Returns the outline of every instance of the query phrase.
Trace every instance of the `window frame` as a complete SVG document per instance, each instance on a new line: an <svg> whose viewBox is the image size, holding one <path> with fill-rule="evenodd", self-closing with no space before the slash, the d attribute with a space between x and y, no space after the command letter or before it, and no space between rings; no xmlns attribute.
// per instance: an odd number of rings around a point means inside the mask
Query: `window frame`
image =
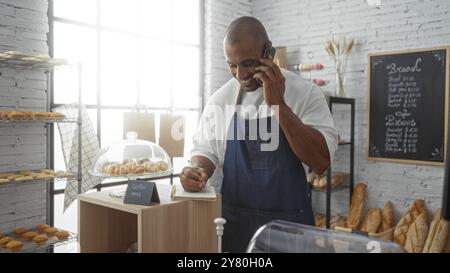
<svg viewBox="0 0 450 273"><path fill-rule="evenodd" d="M180 107L174 107L173 95L174 95L173 85L171 85L170 107L149 107L139 108L143 106L140 102L140 87L139 83L140 73L140 66L137 62L137 79L138 83L137 88L136 105L132 106L120 105L102 105L101 98L101 70L100 55L101 45L100 43L101 31L110 31L114 33L123 33L135 36L138 42L138 60L140 55L140 41L142 38L157 39L150 36L141 34L139 28L140 17L138 12L138 21L136 33L126 31L100 25L100 0L94 0L97 10L96 23L94 24L54 16L54 0L48 0L48 21L49 25L48 40L49 53L50 57L54 57L54 22L63 23L91 28L96 30L97 48L96 47L97 61L97 69L96 104L82 104L88 109L95 109L97 116L97 138L101 147L102 121L102 110L123 110L138 111L142 110L149 111L165 111L169 112L180 111L197 112L198 119L200 119L205 100L204 95L204 40L205 31L204 30L204 15L205 9L203 0L199 0L199 20L198 24L199 30L199 38L198 45L174 40L172 34L170 40L171 46L176 45L183 45L198 48L199 56L199 72L198 97L200 100L198 107ZM60 189L56 190L52 182L47 193L50 197L51 222L52 226L54 222L54 200L56 195L64 194L64 189ZM51 125L48 144L47 151L50 153L49 158L50 168L54 168L54 151L55 147L54 136L54 127ZM50 75L50 108L52 109L66 104L55 103L54 98L54 76L52 72ZM120 185L124 185L129 181L120 181L116 182L102 183L95 187L98 192L103 189ZM171 177L164 177L159 179L165 179L179 176L175 174ZM146 0L138 0L139 3Z"/></svg>

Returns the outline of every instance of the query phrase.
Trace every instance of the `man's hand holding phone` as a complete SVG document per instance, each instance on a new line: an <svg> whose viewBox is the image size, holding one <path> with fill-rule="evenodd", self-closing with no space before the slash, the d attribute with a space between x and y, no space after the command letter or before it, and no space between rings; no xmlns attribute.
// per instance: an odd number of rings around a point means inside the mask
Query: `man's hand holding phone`
<svg viewBox="0 0 450 273"><path fill-rule="evenodd" d="M262 82L264 98L268 106L277 105L281 106L285 104L284 98L285 86L285 79L281 72L280 68L270 59L260 59L261 64L255 68L256 72L253 77L258 80Z"/></svg>
<svg viewBox="0 0 450 273"><path fill-rule="evenodd" d="M186 191L191 192L197 192L202 191L205 189L206 183L209 178L206 170L202 168L196 167L192 167L186 166L188 167L184 167L180 175L180 180L183 187Z"/></svg>

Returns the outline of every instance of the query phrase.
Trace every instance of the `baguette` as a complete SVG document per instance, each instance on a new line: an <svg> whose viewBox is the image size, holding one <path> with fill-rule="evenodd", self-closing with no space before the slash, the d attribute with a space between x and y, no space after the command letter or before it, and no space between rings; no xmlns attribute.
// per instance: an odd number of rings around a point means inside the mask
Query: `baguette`
<svg viewBox="0 0 450 273"><path fill-rule="evenodd" d="M351 203L351 205L349 215L347 219L347 227L353 229L358 229L358 228L360 224L363 211L365 204L366 193L367 189L367 185L363 183L358 183L355 187L352 198Z"/></svg>
<svg viewBox="0 0 450 273"><path fill-rule="evenodd" d="M424 212L417 217L413 223L409 228L407 233L405 245L405 250L409 253L421 253L423 250L425 244L428 231L427 216Z"/></svg>
<svg viewBox="0 0 450 273"><path fill-rule="evenodd" d="M410 207L406 213L400 220L396 226L394 232L394 242L398 243L399 245L404 246L407 238L407 233L409 228L420 214L425 215L423 216L427 221L428 217L428 212L426 208L424 200L416 199Z"/></svg>
<svg viewBox="0 0 450 273"><path fill-rule="evenodd" d="M376 233L380 225L382 220L382 216L381 209L375 208L370 208L367 212L364 218L363 225L362 223L361 231L363 231L371 233Z"/></svg>
<svg viewBox="0 0 450 273"><path fill-rule="evenodd" d="M447 241L448 233L449 235L450 224L449 222L441 218L441 209L437 209L434 215L427 238L423 252L426 253L440 253L444 251L444 248Z"/></svg>
<svg viewBox="0 0 450 273"><path fill-rule="evenodd" d="M446 243L445 244L444 248L442 252L445 253L450 253L450 235L447 235Z"/></svg>
<svg viewBox="0 0 450 273"><path fill-rule="evenodd" d="M393 228L394 226L393 213L393 209L392 202L388 201L384 206L382 210L382 223L380 227L381 228L381 232L383 232Z"/></svg>
<svg viewBox="0 0 450 273"><path fill-rule="evenodd" d="M435 236L437 228L441 218L440 216L441 212L441 208L438 208L435 212L433 218L432 222L431 222L429 231L425 245L423 251L423 253L429 253L431 248L431 246Z"/></svg>

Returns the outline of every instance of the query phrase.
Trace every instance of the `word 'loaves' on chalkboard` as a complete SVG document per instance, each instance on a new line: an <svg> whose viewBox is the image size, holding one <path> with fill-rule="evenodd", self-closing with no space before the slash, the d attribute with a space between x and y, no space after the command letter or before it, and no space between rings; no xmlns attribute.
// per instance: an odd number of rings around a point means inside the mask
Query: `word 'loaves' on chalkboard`
<svg viewBox="0 0 450 273"><path fill-rule="evenodd" d="M368 155L368 160L381 160L419 164L443 165L445 156L447 133L447 114L446 116L449 73L449 47L448 47L369 54L369 99Z"/></svg>

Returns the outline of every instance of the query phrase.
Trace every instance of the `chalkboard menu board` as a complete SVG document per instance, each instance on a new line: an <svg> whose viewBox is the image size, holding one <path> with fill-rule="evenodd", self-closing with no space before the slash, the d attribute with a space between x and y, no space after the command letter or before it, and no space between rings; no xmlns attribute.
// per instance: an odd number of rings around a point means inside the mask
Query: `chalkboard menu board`
<svg viewBox="0 0 450 273"><path fill-rule="evenodd" d="M368 150L368 160L381 160L420 164L443 165L445 156L447 133L449 74L449 47L369 54L369 81Z"/></svg>

